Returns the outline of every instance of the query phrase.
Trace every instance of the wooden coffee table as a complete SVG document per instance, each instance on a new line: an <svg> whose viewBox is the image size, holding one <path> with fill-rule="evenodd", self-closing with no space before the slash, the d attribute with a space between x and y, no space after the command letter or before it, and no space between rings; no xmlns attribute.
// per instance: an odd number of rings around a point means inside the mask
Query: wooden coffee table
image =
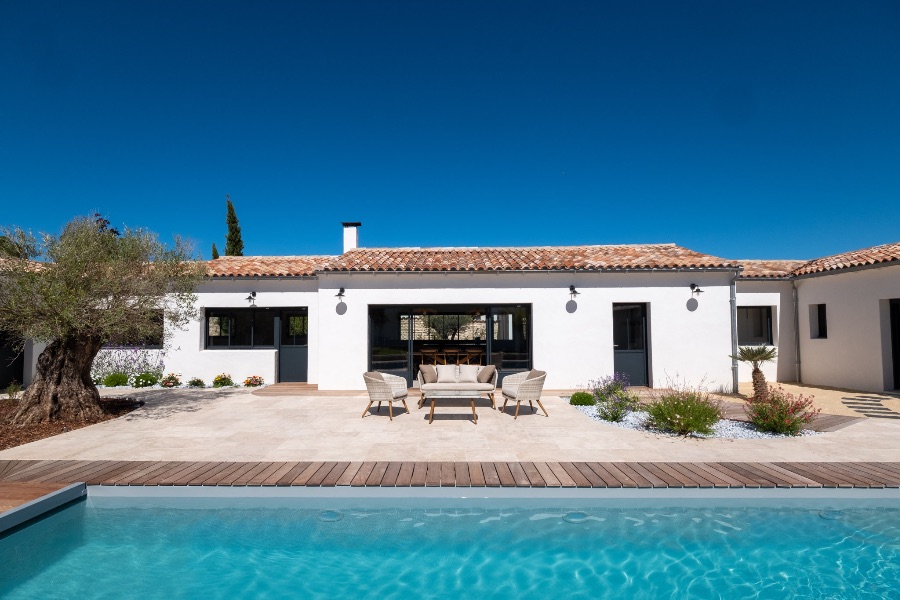
<svg viewBox="0 0 900 600"><path fill-rule="evenodd" d="M427 394L426 401L430 400L431 404L429 420L430 425L433 421L435 405L437 399L470 399L473 416L473 423L477 425L477 414L475 405L475 401L482 398L481 394L476 393L469 391L447 390L432 391Z"/></svg>

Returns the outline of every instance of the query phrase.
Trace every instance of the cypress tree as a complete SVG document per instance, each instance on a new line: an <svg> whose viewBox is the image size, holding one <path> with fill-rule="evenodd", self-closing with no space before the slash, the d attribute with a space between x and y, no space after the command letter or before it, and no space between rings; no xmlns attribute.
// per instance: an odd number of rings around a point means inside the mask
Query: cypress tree
<svg viewBox="0 0 900 600"><path fill-rule="evenodd" d="M243 256L243 250L244 246L241 235L241 230L235 212L234 208L229 196L226 194L227 210L226 222L228 230L226 238L225 256Z"/></svg>
<svg viewBox="0 0 900 600"><path fill-rule="evenodd" d="M212 259L218 259L219 257L219 253L218 251L215 243L213 243L212 246Z"/></svg>

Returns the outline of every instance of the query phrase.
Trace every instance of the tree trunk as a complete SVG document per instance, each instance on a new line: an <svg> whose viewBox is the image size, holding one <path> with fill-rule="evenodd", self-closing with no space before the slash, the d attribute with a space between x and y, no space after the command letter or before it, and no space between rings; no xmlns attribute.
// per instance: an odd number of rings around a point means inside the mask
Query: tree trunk
<svg viewBox="0 0 900 600"><path fill-rule="evenodd" d="M754 368L752 372L752 379L755 399L762 400L766 398L768 394L766 379L760 368Z"/></svg>
<svg viewBox="0 0 900 600"><path fill-rule="evenodd" d="M80 336L56 340L50 343L38 358L35 377L24 393L19 409L11 419L11 424L22 425L54 421L88 421L99 419L104 413L99 404L99 393L90 376L91 366L103 343L100 338Z"/></svg>

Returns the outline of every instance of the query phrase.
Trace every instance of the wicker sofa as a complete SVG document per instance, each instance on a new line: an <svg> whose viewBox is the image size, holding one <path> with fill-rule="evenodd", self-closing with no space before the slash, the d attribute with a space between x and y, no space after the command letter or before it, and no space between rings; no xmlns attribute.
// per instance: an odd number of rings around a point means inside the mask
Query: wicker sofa
<svg viewBox="0 0 900 600"><path fill-rule="evenodd" d="M491 401L492 408L496 409L496 404L494 398L498 376L496 368L492 365L485 366L475 365L421 365L417 377L418 386L422 394L419 404L420 409L430 392L469 392L476 395L486 394ZM432 372L435 376L430 376Z"/></svg>

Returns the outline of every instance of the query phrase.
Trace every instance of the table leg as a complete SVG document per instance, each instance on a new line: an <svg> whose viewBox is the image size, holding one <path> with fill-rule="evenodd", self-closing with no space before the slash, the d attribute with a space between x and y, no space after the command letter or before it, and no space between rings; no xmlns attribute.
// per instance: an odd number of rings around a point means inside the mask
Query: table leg
<svg viewBox="0 0 900 600"><path fill-rule="evenodd" d="M472 400L471 398L471 403L473 414L473 421L477 426L477 416L474 397Z"/></svg>
<svg viewBox="0 0 900 600"><path fill-rule="evenodd" d="M431 403L431 408L430 413L429 423L430 425L433 421L433 417L435 405L435 400L436 399L432 398Z"/></svg>

